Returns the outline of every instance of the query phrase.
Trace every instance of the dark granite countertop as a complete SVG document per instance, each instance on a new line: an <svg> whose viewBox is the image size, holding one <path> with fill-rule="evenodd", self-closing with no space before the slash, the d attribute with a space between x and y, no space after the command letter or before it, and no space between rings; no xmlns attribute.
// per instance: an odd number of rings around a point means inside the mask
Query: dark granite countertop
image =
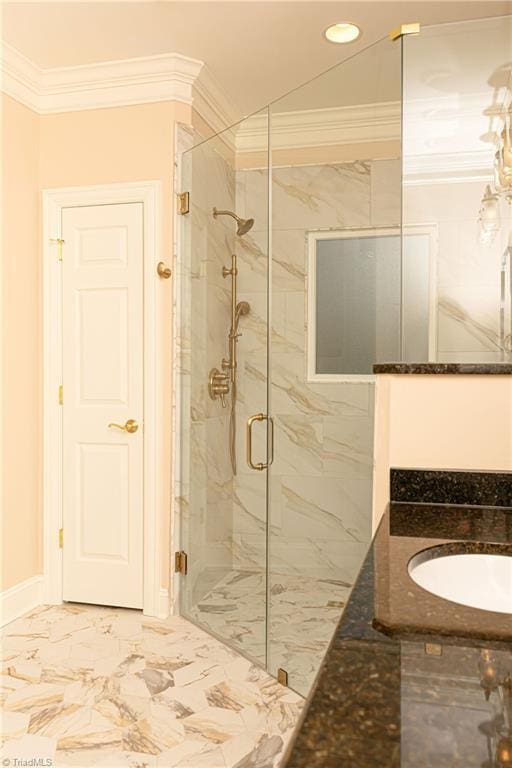
<svg viewBox="0 0 512 768"><path fill-rule="evenodd" d="M430 363L426 362L420 363L389 362L373 364L373 374L464 374L493 375L512 375L512 363Z"/></svg>
<svg viewBox="0 0 512 768"><path fill-rule="evenodd" d="M305 707L302 719L283 764L287 768L491 768L512 765L512 652L512 615L474 609L439 598L420 588L408 575L407 565L413 555L430 547L445 546L455 552L504 552L512 555L512 508L400 502L392 502L377 531ZM495 762L496 754L509 755L509 762Z"/></svg>
<svg viewBox="0 0 512 768"><path fill-rule="evenodd" d="M392 468L390 474L390 496L393 501L400 502L491 507L512 507L512 472L504 470L469 471L465 470L438 470L402 468ZM446 516L446 506L441 516Z"/></svg>

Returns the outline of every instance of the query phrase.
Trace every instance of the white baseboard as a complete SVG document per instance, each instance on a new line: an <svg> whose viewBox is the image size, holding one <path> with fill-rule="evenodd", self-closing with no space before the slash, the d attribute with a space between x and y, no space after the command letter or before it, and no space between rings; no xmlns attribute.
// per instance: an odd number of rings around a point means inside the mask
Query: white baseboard
<svg viewBox="0 0 512 768"><path fill-rule="evenodd" d="M42 604L43 598L43 575L38 575L24 581L0 593L0 627L18 618L27 612Z"/></svg>
<svg viewBox="0 0 512 768"><path fill-rule="evenodd" d="M44 577L40 575L31 578L0 593L0 627L13 621L34 608L44 603ZM158 613L157 618L164 619L168 617L170 612L169 597L169 590L161 588L159 592L157 609Z"/></svg>

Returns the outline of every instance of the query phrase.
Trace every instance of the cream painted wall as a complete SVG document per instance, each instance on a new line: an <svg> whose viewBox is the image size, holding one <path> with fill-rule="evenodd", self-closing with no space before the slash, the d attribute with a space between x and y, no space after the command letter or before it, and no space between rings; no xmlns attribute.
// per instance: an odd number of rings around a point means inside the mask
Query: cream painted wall
<svg viewBox="0 0 512 768"><path fill-rule="evenodd" d="M174 122L190 122L190 109L186 105L173 102L160 102L133 106L46 115L41 117L41 142L40 183L42 189L67 186L79 186L159 179L162 183L162 245L161 260L172 264L173 181L174 175ZM165 367L163 386L168 395L166 405L160 474L162 481L161 535L162 549L162 564L161 585L167 587L169 578L169 521L171 478L170 436L172 375L171 370L172 325L171 320L172 280L161 284L165 297L162 307L161 323L165 331L162 338L162 353Z"/></svg>
<svg viewBox="0 0 512 768"><path fill-rule="evenodd" d="M3 210L6 222L4 237L6 266L5 271L8 299L5 303L4 320L7 336L4 351L7 380L4 398L9 406L4 428L4 446L6 485L4 493L4 523L10 536L4 538L4 589L42 571L41 538L42 519L41 448L41 411L42 401L40 225L41 190L56 187L80 186L160 179L162 183L162 260L172 263L174 148L175 122L191 122L190 108L184 104L166 102L38 116L6 96L3 148L5 154ZM172 280L161 283L163 295L161 323L165 330L162 349L165 371L163 386L167 393L160 475L162 479L161 498L162 586L167 587L169 579L169 520L171 477L170 437L171 409Z"/></svg>
<svg viewBox="0 0 512 768"><path fill-rule="evenodd" d="M373 515L375 528L389 501L389 471L391 467L486 470L512 470L512 376L502 375L378 375L376 387L374 496Z"/></svg>
<svg viewBox="0 0 512 768"><path fill-rule="evenodd" d="M38 180L39 144L39 116L13 99L3 95L2 102L2 410L2 590L42 572L41 547L42 473L41 435L42 431L41 280L39 240L40 218Z"/></svg>

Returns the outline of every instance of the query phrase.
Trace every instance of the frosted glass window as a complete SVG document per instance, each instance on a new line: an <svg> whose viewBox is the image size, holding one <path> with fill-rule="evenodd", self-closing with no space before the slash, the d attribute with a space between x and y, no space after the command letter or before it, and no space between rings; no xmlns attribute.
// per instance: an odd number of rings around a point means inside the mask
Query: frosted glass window
<svg viewBox="0 0 512 768"><path fill-rule="evenodd" d="M315 328L315 374L371 374L373 363L404 360L427 361L429 357L429 235L424 233L407 235L404 239L403 274L401 264L401 238L399 234L345 237L316 240L315 278L316 288L316 305L313 309Z"/></svg>

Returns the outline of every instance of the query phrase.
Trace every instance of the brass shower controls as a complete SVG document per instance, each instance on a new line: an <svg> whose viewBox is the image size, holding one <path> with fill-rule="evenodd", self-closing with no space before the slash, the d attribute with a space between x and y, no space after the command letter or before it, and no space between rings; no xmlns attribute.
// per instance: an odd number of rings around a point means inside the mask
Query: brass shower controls
<svg viewBox="0 0 512 768"><path fill-rule="evenodd" d="M221 399L222 406L226 408L226 402L225 397L229 392L229 378L228 374L221 372L216 368L212 368L209 373L208 388L209 395L212 400Z"/></svg>
<svg viewBox="0 0 512 768"><path fill-rule="evenodd" d="M225 278L229 276L237 276L237 272L236 261L233 267L229 268L223 265L222 272L222 276Z"/></svg>

